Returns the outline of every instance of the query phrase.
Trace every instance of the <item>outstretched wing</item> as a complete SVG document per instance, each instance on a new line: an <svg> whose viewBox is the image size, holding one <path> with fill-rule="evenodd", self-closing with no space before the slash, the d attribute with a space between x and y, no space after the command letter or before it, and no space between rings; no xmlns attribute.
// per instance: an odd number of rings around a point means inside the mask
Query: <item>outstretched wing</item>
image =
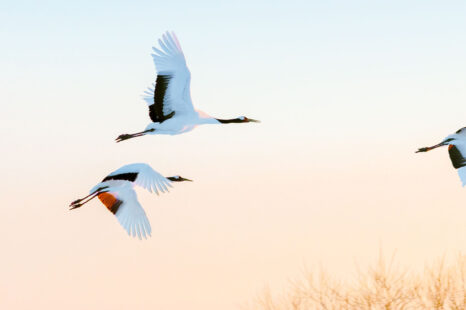
<svg viewBox="0 0 466 310"><path fill-rule="evenodd" d="M171 181L154 170L150 166L146 164L140 163L142 164L134 164L138 166L138 174L136 179L134 182L135 184L144 188L150 192L155 192L158 196L159 191L164 192L168 192L168 187L172 187Z"/></svg>
<svg viewBox="0 0 466 310"><path fill-rule="evenodd" d="M194 113L194 109L192 103L190 93L190 81L191 77L189 69L187 67L184 55L180 45L174 33L167 32L158 41L160 48L153 47L154 52L152 55L157 72L156 82L144 92L143 98L149 104L149 115L153 122L162 122L180 113Z"/></svg>
<svg viewBox="0 0 466 310"><path fill-rule="evenodd" d="M462 145L459 146L455 145L449 145L448 149L449 151L450 158L455 169L458 169L458 173L464 187L466 184L466 146Z"/></svg>
<svg viewBox="0 0 466 310"><path fill-rule="evenodd" d="M118 190L102 193L98 195L98 197L102 203L106 206L108 210L114 214L121 225L127 232L130 236L135 237L137 236L140 240L142 237L147 238L151 233L151 227L144 210L138 201L136 194L131 187L127 186Z"/></svg>
<svg viewBox="0 0 466 310"><path fill-rule="evenodd" d="M157 195L159 191L163 192L168 191L168 187L172 187L171 181L154 170L147 164L143 163L134 163L132 164L125 165L111 173L105 178L104 178L102 182L113 180L120 180L132 182L132 183L142 187L151 192L154 191Z"/></svg>

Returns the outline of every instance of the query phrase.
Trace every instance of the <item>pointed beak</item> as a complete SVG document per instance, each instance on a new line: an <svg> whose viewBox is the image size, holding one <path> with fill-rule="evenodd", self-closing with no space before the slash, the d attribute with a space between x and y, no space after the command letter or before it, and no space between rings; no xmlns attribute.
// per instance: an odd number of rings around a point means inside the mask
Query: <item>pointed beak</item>
<svg viewBox="0 0 466 310"><path fill-rule="evenodd" d="M261 123L261 121L253 119L249 119L251 118L247 119L249 120L249 122Z"/></svg>
<svg viewBox="0 0 466 310"><path fill-rule="evenodd" d="M442 141L442 142L433 146L429 147L427 147L419 148L415 153L423 152L427 152L436 148L447 145L448 143L444 141Z"/></svg>
<svg viewBox="0 0 466 310"><path fill-rule="evenodd" d="M181 177L180 180L182 181L186 181L193 182L193 180L188 179Z"/></svg>

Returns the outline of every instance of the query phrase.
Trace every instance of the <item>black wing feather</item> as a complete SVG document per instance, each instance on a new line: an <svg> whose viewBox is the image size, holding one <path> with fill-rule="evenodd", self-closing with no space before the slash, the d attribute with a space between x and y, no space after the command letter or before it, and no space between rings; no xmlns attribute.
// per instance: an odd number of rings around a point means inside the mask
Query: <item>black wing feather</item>
<svg viewBox="0 0 466 310"><path fill-rule="evenodd" d="M103 182L111 180L124 180L128 181L133 182L135 181L138 175L138 173L121 173L123 174L111 175L110 175L104 178L102 181Z"/></svg>
<svg viewBox="0 0 466 310"><path fill-rule="evenodd" d="M152 121L161 123L166 120L174 116L175 112L171 110L168 114L164 115L164 102L166 93L171 77L170 75L157 75L155 86L154 95L154 103L149 106L149 115Z"/></svg>
<svg viewBox="0 0 466 310"><path fill-rule="evenodd" d="M460 134L462 131L466 129L466 127L464 127L456 131L456 134Z"/></svg>
<svg viewBox="0 0 466 310"><path fill-rule="evenodd" d="M455 169L457 169L466 166L466 160L458 149L455 145L449 145L449 152L450 158Z"/></svg>

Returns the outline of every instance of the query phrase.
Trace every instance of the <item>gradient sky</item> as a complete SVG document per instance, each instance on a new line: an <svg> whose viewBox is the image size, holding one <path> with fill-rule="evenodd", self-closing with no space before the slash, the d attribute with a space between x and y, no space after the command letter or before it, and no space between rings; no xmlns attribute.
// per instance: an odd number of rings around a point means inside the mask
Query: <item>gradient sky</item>
<svg viewBox="0 0 466 310"><path fill-rule="evenodd" d="M417 147L430 145L466 125L466 5L465 1L220 1L83 1L0 1L0 126L1 134L0 305L1 309L151 309L230 310L247 303L267 285L280 290L302 267L317 264L342 275L353 271L355 262L362 266L373 261L381 247L387 254L396 251L400 262L411 269L444 255L466 250L466 195L444 149L425 154L413 154ZM180 136L151 136L117 144L113 140L121 133L139 131L148 124L147 107L139 95L155 78L150 52L158 37L166 30L176 31L192 74L192 96L195 107L222 118L244 115L262 120L262 124L205 126ZM157 196L137 191L153 227L152 239L145 241L129 238L113 216L97 201L77 210L68 212L68 204L88 191L108 173L126 163L147 162L164 175L178 174L196 180L191 184L179 184L167 195Z"/></svg>

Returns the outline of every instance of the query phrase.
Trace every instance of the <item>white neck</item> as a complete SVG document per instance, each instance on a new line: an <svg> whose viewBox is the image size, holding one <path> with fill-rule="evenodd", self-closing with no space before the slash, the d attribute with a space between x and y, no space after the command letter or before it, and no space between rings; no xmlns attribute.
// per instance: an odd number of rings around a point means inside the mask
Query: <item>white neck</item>
<svg viewBox="0 0 466 310"><path fill-rule="evenodd" d="M198 117L197 124L201 125L202 124L220 124L220 122L206 113L201 111L197 111L198 113Z"/></svg>

